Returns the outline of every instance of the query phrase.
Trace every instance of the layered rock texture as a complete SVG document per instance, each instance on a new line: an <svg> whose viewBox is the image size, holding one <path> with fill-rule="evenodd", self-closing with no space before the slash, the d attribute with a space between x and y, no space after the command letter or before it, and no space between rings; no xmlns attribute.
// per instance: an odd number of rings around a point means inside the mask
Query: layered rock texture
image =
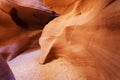
<svg viewBox="0 0 120 80"><path fill-rule="evenodd" d="M30 0L32 1L24 0L26 1L20 0L21 1L13 0L9 0L8 4L12 3L16 5L20 4L19 5L16 9L16 7L9 9L7 8L4 10L7 14L11 15L11 20L9 19L14 26L23 26L18 28L20 28L21 29L16 28L16 32L18 33L17 29L18 31L23 30L22 38L17 36L18 37L14 37L14 42L11 37L11 41L5 39L7 44L7 42L12 42L20 43L17 41L23 41L20 39L26 39L23 35L27 32L26 36L27 35L32 36L27 38L27 40L23 43L19 45L21 47L15 46L15 48L20 48L17 50L21 50L24 46L25 47L24 51L25 50L29 48L31 51L26 51L19 52L19 56L18 53L14 52L15 58L8 58L8 63L16 79L17 80L119 80L120 78L120 44L119 46L120 38L119 36L120 32L120 1L118 0L58 0L41 0L43 1L37 0ZM35 25L37 22L37 20L31 18L36 22L30 21L30 17L25 16L23 15L27 13L22 13L18 14L21 16L14 16L16 15L16 11L14 11L15 10L23 8L23 2L26 5L30 5L26 7L28 8L24 8L26 12L28 11L26 11L30 6L30 12L32 12L34 8L36 10L35 6L40 6L36 8L38 12L42 10L44 12L41 14L39 13L40 16L45 16L43 17L47 23L43 24L37 24L39 25L43 25L44 27L42 31L42 33L40 37L39 31L42 29L37 26L33 27L33 24L30 23L33 22ZM40 41L39 42L39 45L36 50L32 50L28 47L34 42L34 40ZM16 20L17 17L21 19L17 19L27 24L29 25L23 25L23 23L19 24ZM39 40L35 37L36 38L33 38L33 34L35 35L39 35ZM37 16L38 22L45 23L42 21L40 21L40 17ZM11 44L7 45L11 46L6 49L10 49L13 51ZM33 4L33 2L39 2L42 4ZM53 19L58 14L60 14L60 16ZM46 7L44 9L43 7L43 2ZM5 52L6 50L5 51L1 48L2 52L1 53ZM52 18L48 16L46 15L52 15ZM32 8L31 5L35 5ZM14 10L12 11L12 12L9 10ZM57 14L53 13L56 12ZM13 36L13 34L10 35ZM30 43L27 42L30 41ZM45 15L42 14L47 14ZM4 34L5 35L8 33ZM27 45L25 44L28 43Z"/></svg>

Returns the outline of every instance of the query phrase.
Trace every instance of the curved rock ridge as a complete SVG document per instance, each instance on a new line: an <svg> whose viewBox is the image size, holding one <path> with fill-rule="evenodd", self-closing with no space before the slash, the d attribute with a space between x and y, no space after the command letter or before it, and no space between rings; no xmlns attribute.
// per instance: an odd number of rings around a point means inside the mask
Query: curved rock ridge
<svg viewBox="0 0 120 80"><path fill-rule="evenodd" d="M120 9L119 4L120 6L120 1L118 0L58 0L42 0L43 3L50 9L61 15L48 23L44 28L40 38L39 43L41 48L37 50L29 52L25 52L25 53L8 62L10 67L12 70L17 80L119 80L120 78L120 44L119 46L120 38L119 36L120 32Z"/></svg>
<svg viewBox="0 0 120 80"><path fill-rule="evenodd" d="M69 62L75 67L77 66L78 68L82 70L83 74L87 80L116 80L120 79L120 63L119 65L120 59L119 61L120 55L120 44L119 46L120 39L119 35L120 31L120 19L119 21L120 16L119 11L120 13L120 1L118 0L75 0L67 1L69 0L64 0L60 3L59 1L55 0L43 0L43 1L47 7L51 9L60 14L61 14L61 16L55 19L45 26L45 27L39 41L41 48L41 52L39 60L40 60L40 63L46 63L60 58L64 58ZM76 73L81 73L79 71L77 72L76 70ZM52 34L51 32L52 29Z"/></svg>

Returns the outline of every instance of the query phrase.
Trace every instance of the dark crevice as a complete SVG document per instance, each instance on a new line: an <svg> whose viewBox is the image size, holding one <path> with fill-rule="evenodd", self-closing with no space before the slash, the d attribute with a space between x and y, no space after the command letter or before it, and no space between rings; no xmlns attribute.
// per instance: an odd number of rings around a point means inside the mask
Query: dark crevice
<svg viewBox="0 0 120 80"><path fill-rule="evenodd" d="M105 7L105 8L109 6L117 0L111 0Z"/></svg>
<svg viewBox="0 0 120 80"><path fill-rule="evenodd" d="M25 29L28 28L26 23L22 21L18 15L18 11L14 8L12 8L10 12L10 14L14 22L21 27Z"/></svg>
<svg viewBox="0 0 120 80"><path fill-rule="evenodd" d="M60 57L56 55L54 51L54 48L52 48L48 54L43 64L46 64L51 62L59 58Z"/></svg>
<svg viewBox="0 0 120 80"><path fill-rule="evenodd" d="M56 56L51 55L50 57L50 55L48 56L47 57L44 62L43 64L46 64L51 62L59 58Z"/></svg>
<svg viewBox="0 0 120 80"><path fill-rule="evenodd" d="M61 15L57 14L53 11L52 10L52 15L50 19L48 20L50 21L59 16Z"/></svg>
<svg viewBox="0 0 120 80"><path fill-rule="evenodd" d="M32 22L26 23L23 19L22 21L22 17L21 19L20 16L18 14L18 10L16 8L12 8L10 12L10 14L13 20L16 24L24 29L29 29L33 28L38 29L43 29L46 24L55 18L59 16L59 14L57 14L53 11L50 15L52 15L48 18L50 19L46 19L46 22L41 23L43 22L38 22L34 23ZM40 20L40 19L42 15L38 13L38 14L35 13L31 14L35 17L33 18ZM43 16L45 19L44 15ZM32 27L33 26L35 27Z"/></svg>

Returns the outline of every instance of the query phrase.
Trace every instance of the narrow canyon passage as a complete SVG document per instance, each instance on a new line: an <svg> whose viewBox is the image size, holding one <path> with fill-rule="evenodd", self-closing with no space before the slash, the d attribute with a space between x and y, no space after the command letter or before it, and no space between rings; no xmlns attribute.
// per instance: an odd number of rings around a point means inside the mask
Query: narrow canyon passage
<svg viewBox="0 0 120 80"><path fill-rule="evenodd" d="M10 73L13 72L13 74L9 74L13 77L10 80L15 78L17 80L119 80L120 78L120 38L119 34L120 34L120 0L59 0L61 1L55 0L18 0L20 1L14 0L1 0L0 13L1 18L0 19L0 32L1 30L0 39L0 54L4 57L8 64L7 68Z"/></svg>

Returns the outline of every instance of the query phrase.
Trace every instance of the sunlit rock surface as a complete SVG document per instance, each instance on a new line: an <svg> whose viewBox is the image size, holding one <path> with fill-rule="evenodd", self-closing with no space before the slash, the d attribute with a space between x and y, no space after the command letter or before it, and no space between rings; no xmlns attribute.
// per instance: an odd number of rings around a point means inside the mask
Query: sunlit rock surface
<svg viewBox="0 0 120 80"><path fill-rule="evenodd" d="M42 0L42 1L45 5L47 7L52 10L61 15L61 16L58 17L54 19L47 24L45 26L40 37L39 41L40 49L28 51L18 56L12 60L8 62L9 65L13 72L15 76L16 80L119 80L120 78L120 44L119 46L120 38L119 36L120 32L120 1L118 0L59 0L61 1L55 0Z"/></svg>
<svg viewBox="0 0 120 80"><path fill-rule="evenodd" d="M48 63L44 61L49 61L51 57L51 59L55 57L59 59L60 58L64 58L74 66L74 68L78 67L83 71L81 72L77 71L75 72L81 74L88 80L116 80L120 79L120 63L119 65L120 59L119 61L120 55L120 44L119 46L120 39L119 35L120 31L120 9L119 4L120 6L120 1L118 0L70 0L72 1L64 0L61 4L59 1L55 0L43 0L48 7L53 10L63 15L59 17L50 22L48 25L46 25L44 29L41 37L39 41L41 48L41 52L39 60L40 60L40 63ZM51 31L52 29L52 33L50 33ZM54 5L51 4L56 4Z"/></svg>

